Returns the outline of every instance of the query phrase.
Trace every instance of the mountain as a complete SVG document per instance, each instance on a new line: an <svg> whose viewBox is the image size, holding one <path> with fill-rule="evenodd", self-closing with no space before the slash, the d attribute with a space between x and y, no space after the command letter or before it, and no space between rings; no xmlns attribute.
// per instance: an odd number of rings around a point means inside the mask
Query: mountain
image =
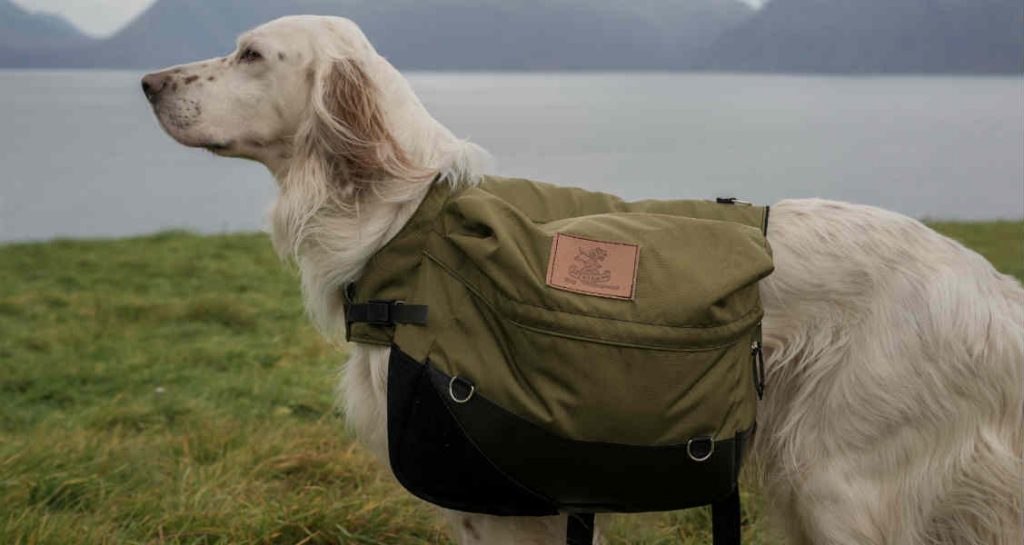
<svg viewBox="0 0 1024 545"><path fill-rule="evenodd" d="M771 0L757 15L725 33L715 41L697 67L705 69L728 71L860 73L1024 73L1024 3L1020 0Z"/></svg>
<svg viewBox="0 0 1024 545"><path fill-rule="evenodd" d="M683 2L668 0L522 0L513 3L501 0L477 1L470 10L462 2L449 0L429 3L411 1L405 5L374 6L353 16L381 52L401 67L426 69L503 70L612 69L629 70L685 68L717 36L752 14L751 9L735 0L690 0Z"/></svg>
<svg viewBox="0 0 1024 545"><path fill-rule="evenodd" d="M61 52L23 59L27 64L51 66L152 68L220 55L231 51L238 32L285 14L308 13L345 16L357 21L381 53L404 69L513 69L522 70L561 69L679 69L691 64L715 37L750 16L754 11L737 0L632 0L519 0L513 3L500 0L198 0L160 0L111 39L85 47L69 48Z"/></svg>
<svg viewBox="0 0 1024 545"><path fill-rule="evenodd" d="M32 13L27 11L7 0L0 0L0 48L19 49L58 48L77 45L91 40L60 16L43 13Z"/></svg>
<svg viewBox="0 0 1024 545"><path fill-rule="evenodd" d="M304 13L345 16L357 21L380 52L402 69L465 70L686 70L830 73L1024 73L1024 0L772 0L758 11L737 0L421 0L160 0L109 40L90 41L59 18L28 13L5 0L0 0L0 66L156 68L225 54L233 49L235 37L242 31L282 15Z"/></svg>

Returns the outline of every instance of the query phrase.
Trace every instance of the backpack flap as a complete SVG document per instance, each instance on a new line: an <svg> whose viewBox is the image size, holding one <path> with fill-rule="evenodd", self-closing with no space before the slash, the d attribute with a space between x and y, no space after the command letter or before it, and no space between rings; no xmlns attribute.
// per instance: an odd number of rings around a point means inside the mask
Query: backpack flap
<svg viewBox="0 0 1024 545"><path fill-rule="evenodd" d="M557 435L576 440L648 446L681 444L700 434L726 439L753 426L755 406L750 347L762 314L756 282L772 271L770 249L758 226L662 213L613 212L538 222L520 207L485 191L469 189L450 201L437 228L428 239L415 300L429 300L433 319L426 332L416 327L414 335L432 337L429 354L413 353L414 358L426 355L442 372L470 379L482 394L505 409ZM415 340L404 341L401 327L395 340L403 348ZM709 208L729 206L706 203Z"/></svg>

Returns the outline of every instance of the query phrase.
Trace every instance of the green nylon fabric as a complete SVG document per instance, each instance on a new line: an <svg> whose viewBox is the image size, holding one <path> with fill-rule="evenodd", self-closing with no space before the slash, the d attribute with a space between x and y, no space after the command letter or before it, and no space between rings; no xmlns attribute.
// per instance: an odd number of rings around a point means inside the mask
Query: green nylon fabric
<svg viewBox="0 0 1024 545"><path fill-rule="evenodd" d="M752 427L757 411L751 344L757 340L762 313L757 282L773 271L771 251L764 234L767 208L707 201L624 201L611 195L517 179L489 177L479 185L454 191L444 185L435 185L402 231L372 258L351 293L351 302L397 300L430 306L428 324L385 327L362 323L350 324L349 341L397 346L414 358L474 383L477 392L512 413L556 434L576 440L648 446L681 444L698 435L726 439ZM556 233L640 246L633 300L613 299L552 288L545 282L552 239Z"/></svg>

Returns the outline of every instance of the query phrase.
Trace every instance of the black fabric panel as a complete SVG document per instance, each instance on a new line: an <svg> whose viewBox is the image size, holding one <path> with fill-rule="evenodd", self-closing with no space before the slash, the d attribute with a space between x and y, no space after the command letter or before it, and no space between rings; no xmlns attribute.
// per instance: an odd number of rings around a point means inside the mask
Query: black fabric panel
<svg viewBox="0 0 1024 545"><path fill-rule="evenodd" d="M673 510L710 504L725 498L736 490L742 446L747 434L740 434L734 439L716 441L713 455L705 462L694 462L687 454L685 445L649 447L575 441L554 435L500 408L477 392L467 403L459 404L450 399L447 392L450 377L428 365L431 381L438 394L481 452L504 473L514 476L518 483L553 501L562 510L581 512L636 512Z"/></svg>
<svg viewBox="0 0 1024 545"><path fill-rule="evenodd" d="M722 502L738 492L736 481L748 433L738 435L733 439L717 441L711 459L697 463L688 457L685 445L648 447L573 441L552 434L501 409L477 392L465 403L456 403L448 396L449 377L432 366L419 363L392 346L388 387L388 418L389 450L392 469L401 484L416 496L440 506L463 511L502 515L537 516L556 514L559 510L579 512L637 512L673 510Z"/></svg>
<svg viewBox="0 0 1024 545"><path fill-rule="evenodd" d="M388 390L388 423L389 455L392 470L401 484L413 494L431 503L455 510L501 515L540 516L557 514L557 510L551 502L525 489L500 471L471 443L431 384L426 365L412 359L393 346L389 363ZM444 395L448 398L446 381Z"/></svg>

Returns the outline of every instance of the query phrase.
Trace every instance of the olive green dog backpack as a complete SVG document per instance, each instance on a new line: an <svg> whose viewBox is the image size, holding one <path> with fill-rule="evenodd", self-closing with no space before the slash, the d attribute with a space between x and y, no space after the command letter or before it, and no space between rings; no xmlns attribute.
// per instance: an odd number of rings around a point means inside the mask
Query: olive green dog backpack
<svg viewBox="0 0 1024 545"><path fill-rule="evenodd" d="M400 483L420 498L450 509L499 515L536 516L570 512L567 543L590 543L594 512L662 511L712 504L715 544L739 543L738 474L746 442L755 427L756 404L763 387L760 335L761 307L757 282L773 271L771 252L765 237L768 209L725 199L714 201L645 201L628 203L609 195L527 181L490 177L477 186L455 189L436 183L402 231L371 259L357 283L346 287L346 319L350 341L390 346L387 405L390 466Z"/></svg>

